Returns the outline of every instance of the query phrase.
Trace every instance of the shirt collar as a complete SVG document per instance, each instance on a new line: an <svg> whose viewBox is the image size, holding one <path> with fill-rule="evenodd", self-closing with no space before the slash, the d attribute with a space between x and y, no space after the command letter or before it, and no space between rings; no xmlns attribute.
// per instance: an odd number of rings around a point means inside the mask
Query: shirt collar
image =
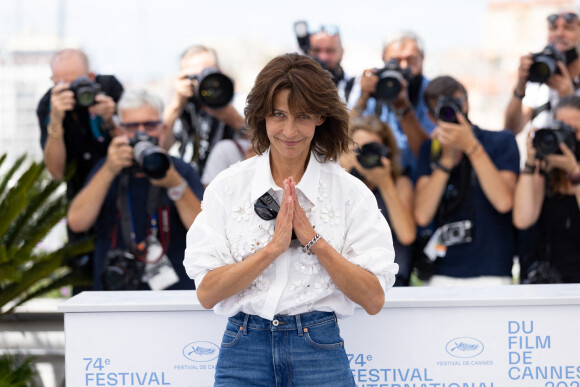
<svg viewBox="0 0 580 387"><path fill-rule="evenodd" d="M258 155L251 191L251 201L253 202L269 190L276 191L282 190L282 188L277 186L273 179L270 166L269 155L269 149L259 156ZM321 171L321 163L316 159L315 154L311 152L307 168L300 182L296 185L296 189L302 192L312 204L316 204L319 183Z"/></svg>

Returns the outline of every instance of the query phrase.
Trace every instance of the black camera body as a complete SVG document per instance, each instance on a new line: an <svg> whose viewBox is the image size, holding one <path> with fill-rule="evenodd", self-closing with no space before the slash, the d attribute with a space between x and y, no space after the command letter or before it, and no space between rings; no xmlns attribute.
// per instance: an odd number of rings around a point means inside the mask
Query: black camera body
<svg viewBox="0 0 580 387"><path fill-rule="evenodd" d="M445 246L449 246L461 244L468 243L472 241L472 222L469 220L463 220L465 221L460 221L446 224L441 227L441 241Z"/></svg>
<svg viewBox="0 0 580 387"><path fill-rule="evenodd" d="M402 69L396 59L390 59L382 69L375 70L375 73L379 78L373 97L380 100L389 101L396 99L402 89L402 81L410 82L412 76L410 68Z"/></svg>
<svg viewBox="0 0 580 387"><path fill-rule="evenodd" d="M73 91L75 97L76 105L86 108L95 104L96 104L96 97L102 90L100 84L96 82L92 81L87 77L82 76L73 81L69 86L69 90Z"/></svg>
<svg viewBox="0 0 580 387"><path fill-rule="evenodd" d="M528 81L536 83L544 83L554 74L559 74L560 71L556 62L560 61L566 64L566 55L555 48L552 44L548 44L541 52L532 54L532 58L533 62L529 69Z"/></svg>
<svg viewBox="0 0 580 387"><path fill-rule="evenodd" d="M371 142L363 145L355 150L357 160L363 168L367 169L371 169L382 165L381 161L381 157L389 158L391 154L390 149L386 145L375 142Z"/></svg>
<svg viewBox="0 0 580 387"><path fill-rule="evenodd" d="M562 154L559 144L564 143L574 154L576 150L576 143L575 130L571 126L567 125L560 121L554 121L550 127L541 129L535 132L533 140L533 145L536 150L536 158L541 159L545 158L545 156L552 154Z"/></svg>
<svg viewBox="0 0 580 387"><path fill-rule="evenodd" d="M458 98L447 96L439 96L436 106L434 110L434 114L436 119L446 122L455 123L459 123L457 118L457 114L462 113L462 101Z"/></svg>
<svg viewBox="0 0 580 387"><path fill-rule="evenodd" d="M188 75L186 78L197 82L192 82L193 92L192 102L198 102L211 108L221 108L226 106L232 101L234 94L234 84L232 80L217 69L218 68L209 68L202 69L202 72L198 75Z"/></svg>
<svg viewBox="0 0 580 387"><path fill-rule="evenodd" d="M143 172L148 176L154 179L159 179L165 177L167 171L171 165L170 157L157 145L158 143L157 139L143 132L137 132L134 137L130 140L129 144L133 147L133 153L134 161L139 171Z"/></svg>
<svg viewBox="0 0 580 387"><path fill-rule="evenodd" d="M103 285L105 290L134 290L138 289L141 283L145 267L145 263L137 258L134 254L125 250L116 249L108 251L105 266L102 276Z"/></svg>

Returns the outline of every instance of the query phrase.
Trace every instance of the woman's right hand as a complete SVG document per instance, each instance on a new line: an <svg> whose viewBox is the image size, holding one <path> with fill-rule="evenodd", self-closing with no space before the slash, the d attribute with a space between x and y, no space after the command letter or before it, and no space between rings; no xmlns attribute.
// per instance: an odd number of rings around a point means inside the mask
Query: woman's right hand
<svg viewBox="0 0 580 387"><path fill-rule="evenodd" d="M278 256L285 252L289 247L292 236L292 227L294 208L294 202L291 193L288 178L284 182L284 188L282 200L280 206L280 210L276 218L276 224L273 238L267 245L272 251L274 255Z"/></svg>

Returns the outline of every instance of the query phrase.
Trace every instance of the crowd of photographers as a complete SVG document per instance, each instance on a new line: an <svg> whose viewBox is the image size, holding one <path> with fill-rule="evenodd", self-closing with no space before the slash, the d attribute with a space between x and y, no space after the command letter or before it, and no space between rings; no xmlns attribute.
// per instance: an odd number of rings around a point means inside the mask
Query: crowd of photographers
<svg viewBox="0 0 580 387"><path fill-rule="evenodd" d="M305 55L311 56L333 75L339 93L350 110L352 146L337 162L368 185L390 225L399 268L396 285L409 286L413 272L424 283L433 286L511 284L514 258L519 257L521 283L580 282L580 100L580 21L576 13L564 12L547 16L548 40L542 52L521 56L517 82L505 113L505 130L487 131L469 120L468 90L452 76L442 75L430 80L423 75L424 48L420 37L410 31L397 34L386 40L382 51L383 69L369 68L357 77L347 75L341 65L344 52L338 28L325 26L313 32L304 21L294 24L298 45ZM93 289L195 289L195 284L186 275L182 264L186 232L200 210L204 187L224 168L253 155L242 116L233 106L234 83L220 71L216 51L198 44L187 49L181 57L172 98L164 109L160 98L145 90L125 90L113 75L95 75L84 52L70 48L56 53L51 63L53 86L42 98L37 110L46 167L56 179L67 178L67 194L72 201L67 217L70 240L96 235L94 253L71 260L72 267L93 276ZM529 134L525 149L518 150L514 135L526 130ZM170 147L178 157L168 156Z"/></svg>

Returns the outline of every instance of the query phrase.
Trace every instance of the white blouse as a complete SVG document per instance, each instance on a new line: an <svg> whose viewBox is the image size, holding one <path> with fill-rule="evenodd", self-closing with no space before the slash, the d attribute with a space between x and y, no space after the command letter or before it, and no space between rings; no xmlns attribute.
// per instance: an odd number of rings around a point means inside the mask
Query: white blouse
<svg viewBox="0 0 580 387"><path fill-rule="evenodd" d="M259 197L268 191L279 204L284 190L272 180L268 151L262 155L234 164L215 178L205 191L201 211L188 231L184 262L185 270L197 285L201 284L205 275L213 269L241 261L266 245L273 237L276 220L264 221L254 211L253 205ZM304 175L296 187L299 202L317 232L345 258L376 275L385 291L394 284L398 266L394 261L394 251L390 228L377 206L375 196L362 182L335 163L320 163L312 153ZM340 318L354 314L355 304L338 289L316 256L304 253L298 240L293 240L288 250L281 255L244 290L218 303L214 308L214 312L230 317L240 312L257 315L270 321L276 314L291 315L315 311L334 311Z"/></svg>

